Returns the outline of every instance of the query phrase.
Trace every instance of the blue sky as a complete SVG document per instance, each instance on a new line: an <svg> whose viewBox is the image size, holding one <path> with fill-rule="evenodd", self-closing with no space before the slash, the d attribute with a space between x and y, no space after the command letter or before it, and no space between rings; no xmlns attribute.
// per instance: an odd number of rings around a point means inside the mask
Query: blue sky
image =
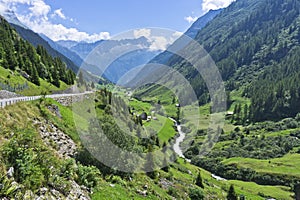
<svg viewBox="0 0 300 200"><path fill-rule="evenodd" d="M205 13L210 9L216 9L222 7L228 6L232 0L108 0L43 0L0 0L0 13L7 9L13 10L21 22L36 32L44 34L54 40L66 40L87 41L92 42L101 39L108 39L112 36L131 29L150 27L166 28L178 31L183 32L199 17Z"/></svg>

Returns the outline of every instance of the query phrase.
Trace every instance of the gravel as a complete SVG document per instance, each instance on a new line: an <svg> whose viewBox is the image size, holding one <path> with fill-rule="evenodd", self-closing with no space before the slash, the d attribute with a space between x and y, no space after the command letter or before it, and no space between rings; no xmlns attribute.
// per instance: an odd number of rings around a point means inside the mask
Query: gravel
<svg viewBox="0 0 300 200"><path fill-rule="evenodd" d="M20 97L22 96L15 93L4 90L0 90L0 99L6 99Z"/></svg>

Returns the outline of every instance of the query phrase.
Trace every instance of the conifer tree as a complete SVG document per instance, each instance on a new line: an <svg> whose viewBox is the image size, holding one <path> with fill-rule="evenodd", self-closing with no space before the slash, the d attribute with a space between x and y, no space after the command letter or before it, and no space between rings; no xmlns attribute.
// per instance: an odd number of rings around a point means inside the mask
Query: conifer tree
<svg viewBox="0 0 300 200"><path fill-rule="evenodd" d="M238 200L238 198L235 192L234 187L232 184L229 189L229 191L227 197L228 200Z"/></svg>
<svg viewBox="0 0 300 200"><path fill-rule="evenodd" d="M197 176L195 184L200 187L203 188L204 188L204 186L202 180L201 173L199 172Z"/></svg>

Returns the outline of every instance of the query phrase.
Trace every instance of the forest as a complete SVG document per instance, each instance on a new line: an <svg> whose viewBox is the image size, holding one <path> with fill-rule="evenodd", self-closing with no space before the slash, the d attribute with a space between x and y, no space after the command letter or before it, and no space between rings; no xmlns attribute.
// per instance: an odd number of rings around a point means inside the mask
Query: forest
<svg viewBox="0 0 300 200"><path fill-rule="evenodd" d="M37 49L31 44L20 37L16 32L8 23L2 16L0 19L0 65L7 69L18 72L29 81L33 83L38 86L40 85L40 79L43 79L59 88L60 86L60 80L69 85L74 84L76 77L75 73L71 70L67 68L66 64L58 57L53 58L53 57L49 55L43 46L37 46Z"/></svg>

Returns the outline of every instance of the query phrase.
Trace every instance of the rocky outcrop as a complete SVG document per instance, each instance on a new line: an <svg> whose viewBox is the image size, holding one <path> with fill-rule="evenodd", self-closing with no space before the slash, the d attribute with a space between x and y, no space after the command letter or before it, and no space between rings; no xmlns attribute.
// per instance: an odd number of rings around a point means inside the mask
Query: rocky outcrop
<svg viewBox="0 0 300 200"><path fill-rule="evenodd" d="M49 122L47 123L46 121L42 122L38 121L33 122L38 126L39 132L45 144L52 147L57 153L60 157L65 158L74 157L76 153L77 147L74 141L67 135L60 130L53 124Z"/></svg>
<svg viewBox="0 0 300 200"><path fill-rule="evenodd" d="M71 188L69 194L66 196L64 195L60 192L58 190L45 188L41 188L38 193L40 193L38 195L34 195L29 199L42 200L90 200L89 193L85 187L82 187L78 185L75 181L70 181L71 183Z"/></svg>
<svg viewBox="0 0 300 200"><path fill-rule="evenodd" d="M22 96L15 93L4 90L0 90L0 99L8 99L13 98L20 97Z"/></svg>
<svg viewBox="0 0 300 200"><path fill-rule="evenodd" d="M92 95L94 94L83 94L81 95L66 96L54 97L53 96L54 101L55 99L56 101L64 106L70 106L74 103L83 101L83 100L92 98Z"/></svg>

